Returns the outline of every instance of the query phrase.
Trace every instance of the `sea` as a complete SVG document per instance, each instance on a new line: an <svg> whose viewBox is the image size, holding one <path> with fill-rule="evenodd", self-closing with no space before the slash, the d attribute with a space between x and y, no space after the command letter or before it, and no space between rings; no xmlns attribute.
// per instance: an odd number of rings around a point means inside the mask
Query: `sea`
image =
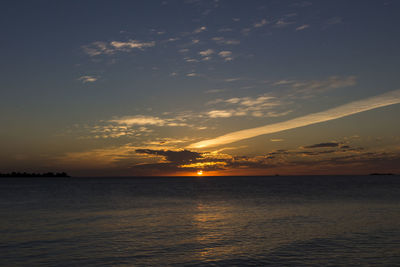
<svg viewBox="0 0 400 267"><path fill-rule="evenodd" d="M0 266L396 266L400 266L400 176L390 175L373 175L369 176L280 176L258 177L206 177L56 178L0 178Z"/></svg>

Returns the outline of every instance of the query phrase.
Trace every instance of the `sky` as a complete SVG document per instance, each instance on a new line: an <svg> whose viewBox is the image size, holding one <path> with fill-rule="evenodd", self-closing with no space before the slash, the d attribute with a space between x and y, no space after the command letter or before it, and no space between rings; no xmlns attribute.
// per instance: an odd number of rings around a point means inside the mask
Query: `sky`
<svg viewBox="0 0 400 267"><path fill-rule="evenodd" d="M24 171L31 172L65 171L74 176L192 176L201 170L204 175L294 175L400 173L400 49L400 2L392 0L317 1L286 0L243 1L234 0L96 1L6 1L1 1L0 16L1 41L0 48L0 172Z"/></svg>

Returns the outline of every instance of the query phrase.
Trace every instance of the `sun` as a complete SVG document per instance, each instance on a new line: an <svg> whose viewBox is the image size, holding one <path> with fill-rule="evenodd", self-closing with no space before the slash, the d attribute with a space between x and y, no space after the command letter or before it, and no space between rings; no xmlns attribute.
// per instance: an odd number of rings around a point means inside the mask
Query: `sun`
<svg viewBox="0 0 400 267"><path fill-rule="evenodd" d="M197 175L199 176L203 175L203 171L202 170L198 170L200 171L197 171Z"/></svg>

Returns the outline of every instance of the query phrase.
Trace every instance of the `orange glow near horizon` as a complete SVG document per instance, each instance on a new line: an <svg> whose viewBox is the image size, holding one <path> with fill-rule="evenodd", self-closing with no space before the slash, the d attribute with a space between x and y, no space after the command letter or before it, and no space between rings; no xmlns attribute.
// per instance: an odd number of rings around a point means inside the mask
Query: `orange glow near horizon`
<svg viewBox="0 0 400 267"><path fill-rule="evenodd" d="M203 172L204 171L201 170L197 171L197 175L200 176L204 175L203 174Z"/></svg>

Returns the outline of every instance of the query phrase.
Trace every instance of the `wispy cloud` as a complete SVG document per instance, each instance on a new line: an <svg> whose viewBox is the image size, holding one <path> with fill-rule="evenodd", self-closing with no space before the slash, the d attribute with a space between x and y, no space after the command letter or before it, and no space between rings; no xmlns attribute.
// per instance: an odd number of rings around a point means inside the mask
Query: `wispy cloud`
<svg viewBox="0 0 400 267"><path fill-rule="evenodd" d="M340 76L332 76L324 80L299 81L295 81L289 85L298 93L307 94L312 94L318 92L322 92L327 91L333 89L353 86L357 84L357 76L338 77Z"/></svg>
<svg viewBox="0 0 400 267"><path fill-rule="evenodd" d="M297 27L296 30L297 31L301 31L306 29L310 27L310 25L308 24L304 24L302 25Z"/></svg>
<svg viewBox="0 0 400 267"><path fill-rule="evenodd" d="M226 89L211 89L204 92L208 94L220 93L226 91Z"/></svg>
<svg viewBox="0 0 400 267"><path fill-rule="evenodd" d="M325 143L320 143L307 146L304 146L304 148L321 148L334 147L338 147L339 145L339 143L335 142L327 142Z"/></svg>
<svg viewBox="0 0 400 267"><path fill-rule="evenodd" d="M171 163L181 164L186 163L192 162L203 156L199 153L186 150L175 151L169 150L164 150L142 149L136 149L135 152L139 154L143 154L160 156L165 157L166 160Z"/></svg>
<svg viewBox="0 0 400 267"><path fill-rule="evenodd" d="M194 34L197 34L207 30L207 27L203 26L202 26L198 28L193 31Z"/></svg>
<svg viewBox="0 0 400 267"><path fill-rule="evenodd" d="M192 63L199 62L199 60L187 57L186 57L183 59L187 62Z"/></svg>
<svg viewBox="0 0 400 267"><path fill-rule="evenodd" d="M105 54L109 55L114 53L114 49L110 48L108 44L105 42L95 41L97 42L94 42L89 45L82 46L83 51L90 56L95 56Z"/></svg>
<svg viewBox="0 0 400 267"><path fill-rule="evenodd" d="M324 111L311 114L286 121L254 128L229 133L219 137L191 144L188 148L201 148L217 146L234 142L266 134L274 133L310 125L323 122L337 119L351 115L378 108L400 103L400 90L396 90L381 95L353 102L334 108Z"/></svg>
<svg viewBox="0 0 400 267"><path fill-rule="evenodd" d="M240 44L240 41L235 39L227 39L223 37L219 36L218 37L214 37L210 39L214 41L218 44L223 45L236 45Z"/></svg>
<svg viewBox="0 0 400 267"><path fill-rule="evenodd" d="M340 17L335 17L328 19L326 22L327 25L332 25L339 24L343 22L343 19Z"/></svg>
<svg viewBox="0 0 400 267"><path fill-rule="evenodd" d="M268 25L268 21L266 19L262 19L262 20L253 24L254 27L257 28L265 26L267 23Z"/></svg>
<svg viewBox="0 0 400 267"><path fill-rule="evenodd" d="M225 60L225 61L229 61L233 60L232 53L231 51L222 51L217 54Z"/></svg>
<svg viewBox="0 0 400 267"><path fill-rule="evenodd" d="M223 81L228 82L235 82L243 79L241 78L228 78Z"/></svg>
<svg viewBox="0 0 400 267"><path fill-rule="evenodd" d="M187 143L192 141L195 139L191 138L185 137L183 138L158 138L148 141L144 142L145 145L149 145L164 146L174 145L183 143Z"/></svg>
<svg viewBox="0 0 400 267"><path fill-rule="evenodd" d="M269 117L275 117L287 115L291 110L280 111L284 103L284 102L274 97L265 95L263 95L256 97L237 97L226 99L216 99L211 101L206 104L209 105L221 105L227 108L222 108L214 109L206 113L206 116L213 118L227 118L237 116Z"/></svg>
<svg viewBox="0 0 400 267"><path fill-rule="evenodd" d="M110 122L113 122L118 124L135 125L153 125L162 126L166 124L166 121L158 117L146 116L139 115L135 116L126 116L118 119L110 120Z"/></svg>
<svg viewBox="0 0 400 267"><path fill-rule="evenodd" d="M208 116L212 118L226 118L234 116L235 112L232 110L212 110L207 113Z"/></svg>
<svg viewBox="0 0 400 267"><path fill-rule="evenodd" d="M274 27L281 28L285 27L289 25L294 24L294 22L290 22L283 19L279 19L275 24Z"/></svg>
<svg viewBox="0 0 400 267"><path fill-rule="evenodd" d="M114 41L110 42L110 45L116 49L119 50L124 51L128 51L132 49L142 49L148 47L152 47L156 44L155 43L154 41L148 42L142 42L135 40L130 40L126 42Z"/></svg>
<svg viewBox="0 0 400 267"><path fill-rule="evenodd" d="M234 30L231 28L222 28L217 31L219 32L231 32Z"/></svg>
<svg viewBox="0 0 400 267"><path fill-rule="evenodd" d="M100 42L101 41L94 42L88 45L86 45L82 47L85 53L86 53L90 56L106 55L110 55L113 54L118 51L127 52L131 51L133 49L137 49L142 50L145 48L151 47L155 46L156 43L153 41L147 42L143 42L136 40L129 40L124 42L122 41Z"/></svg>
<svg viewBox="0 0 400 267"><path fill-rule="evenodd" d="M334 89L348 87L353 86L357 84L357 76L347 76L343 77L339 76L331 76L327 78L320 80L286 80L287 79L277 81L272 84L275 86L280 86L284 87L291 88L291 94L299 96L305 98L313 97L317 94L325 92Z"/></svg>
<svg viewBox="0 0 400 267"><path fill-rule="evenodd" d="M187 126L187 124L182 122L178 122L174 119L164 119L157 117L151 116L137 115L135 116L127 116L116 119L111 120L108 122L124 125L130 125L128 126L137 125L143 125L162 126Z"/></svg>
<svg viewBox="0 0 400 267"><path fill-rule="evenodd" d="M152 130L151 130L146 127L142 126L137 128L138 129L133 129L132 127L128 127L128 125L116 125L111 124L107 125L97 125L93 127L90 129L90 133L88 136L84 136L79 139L105 139L116 138L138 136L142 136L143 134L147 134L152 132Z"/></svg>
<svg viewBox="0 0 400 267"><path fill-rule="evenodd" d="M222 51L217 54L220 55L222 57L229 57L233 54L232 53L231 51Z"/></svg>
<svg viewBox="0 0 400 267"><path fill-rule="evenodd" d="M187 77L196 77L200 75L198 74L193 72L191 73L186 74Z"/></svg>
<svg viewBox="0 0 400 267"><path fill-rule="evenodd" d="M180 38L178 37L173 37L169 38L165 41L170 42L174 42L180 40Z"/></svg>
<svg viewBox="0 0 400 267"><path fill-rule="evenodd" d="M294 83L294 81L290 80L280 80L272 84L275 85L285 85Z"/></svg>
<svg viewBox="0 0 400 267"><path fill-rule="evenodd" d="M92 83L97 81L98 79L98 77L92 76L86 75L88 76L81 76L78 80L83 82L84 83Z"/></svg>
<svg viewBox="0 0 400 267"><path fill-rule="evenodd" d="M202 56L208 56L214 54L214 50L212 49L209 49L201 51L198 53Z"/></svg>

